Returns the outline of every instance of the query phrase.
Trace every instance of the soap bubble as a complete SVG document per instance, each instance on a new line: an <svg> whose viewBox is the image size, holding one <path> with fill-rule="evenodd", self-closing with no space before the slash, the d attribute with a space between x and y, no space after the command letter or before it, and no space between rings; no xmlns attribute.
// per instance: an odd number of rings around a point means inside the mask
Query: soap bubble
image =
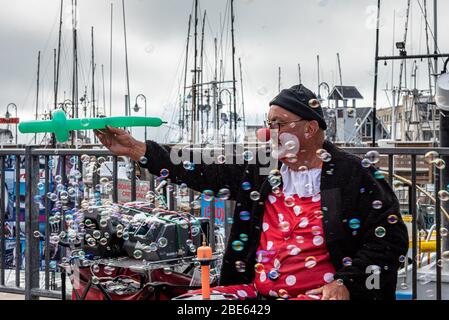
<svg viewBox="0 0 449 320"><path fill-rule="evenodd" d="M217 158L217 163L220 164L225 164L226 160L226 157L223 155L219 155Z"/></svg>
<svg viewBox="0 0 449 320"><path fill-rule="evenodd" d="M376 171L374 174L374 178L380 180L384 179L385 178L383 174L379 171Z"/></svg>
<svg viewBox="0 0 449 320"><path fill-rule="evenodd" d="M252 201L256 201L260 200L260 193L258 191L254 191L250 193L250 198Z"/></svg>
<svg viewBox="0 0 449 320"><path fill-rule="evenodd" d="M86 154L85 154L81 156L81 162L84 164L88 164L90 161L90 156Z"/></svg>
<svg viewBox="0 0 449 320"><path fill-rule="evenodd" d="M366 159L362 159L361 163L362 167L367 168L368 168L372 165L371 161L365 158Z"/></svg>
<svg viewBox="0 0 449 320"><path fill-rule="evenodd" d="M254 158L253 152L251 151L244 151L242 155L244 160L248 162L253 160Z"/></svg>
<svg viewBox="0 0 449 320"><path fill-rule="evenodd" d="M359 229L360 227L360 220L355 218L349 221L349 225L351 229Z"/></svg>
<svg viewBox="0 0 449 320"><path fill-rule="evenodd" d="M214 192L211 190L204 190L203 193L203 197L204 201L210 202L214 200Z"/></svg>
<svg viewBox="0 0 449 320"><path fill-rule="evenodd" d="M278 279L280 275L278 270L274 269L270 270L268 274L268 278L273 281L274 281Z"/></svg>
<svg viewBox="0 0 449 320"><path fill-rule="evenodd" d="M41 191L45 189L45 183L43 182L39 182L37 185L38 189Z"/></svg>
<svg viewBox="0 0 449 320"><path fill-rule="evenodd" d="M55 166L55 161L53 159L49 159L48 163L48 167L51 169L53 169Z"/></svg>
<svg viewBox="0 0 449 320"><path fill-rule="evenodd" d="M169 175L169 170L167 169L162 169L160 172L160 177L163 178L167 178Z"/></svg>
<svg viewBox="0 0 449 320"><path fill-rule="evenodd" d="M142 165L146 165L148 163L148 159L144 156L142 156L139 160L139 161Z"/></svg>
<svg viewBox="0 0 449 320"><path fill-rule="evenodd" d="M427 152L424 157L425 163L426 161L429 165L430 164L434 161L439 158L439 156L438 152L434 151L429 151L431 152Z"/></svg>
<svg viewBox="0 0 449 320"><path fill-rule="evenodd" d="M165 248L168 244L168 240L166 238L162 237L158 240L158 242L157 243L160 248Z"/></svg>
<svg viewBox="0 0 449 320"><path fill-rule="evenodd" d="M43 235L38 231L34 231L33 234L34 237L37 238L43 237Z"/></svg>
<svg viewBox="0 0 449 320"><path fill-rule="evenodd" d="M244 245L243 242L239 241L240 240L236 240L232 242L232 248L234 251L238 251L239 252L243 250L244 249Z"/></svg>
<svg viewBox="0 0 449 320"><path fill-rule="evenodd" d="M297 146L297 142L293 140L292 140L285 142L285 146L286 150L290 151L295 149Z"/></svg>
<svg viewBox="0 0 449 320"><path fill-rule="evenodd" d="M370 152L366 153L365 158L369 160L371 164L376 164L380 161L380 157L379 152L375 151L368 151Z"/></svg>
<svg viewBox="0 0 449 320"><path fill-rule="evenodd" d="M183 167L187 170L189 171L193 171L195 168L195 164L189 161L184 161L183 163Z"/></svg>
<svg viewBox="0 0 449 320"><path fill-rule="evenodd" d="M292 196L286 196L284 200L284 204L288 207L293 207L295 204L295 198Z"/></svg>
<svg viewBox="0 0 449 320"><path fill-rule="evenodd" d="M332 158L331 154L329 153L324 149L320 149L316 151L317 156L324 162L330 162Z"/></svg>
<svg viewBox="0 0 449 320"><path fill-rule="evenodd" d="M235 265L237 272L244 273L246 270L246 264L242 261L237 261L236 260Z"/></svg>
<svg viewBox="0 0 449 320"><path fill-rule="evenodd" d="M398 221L398 217L395 215L389 215L387 220L389 220L387 221L391 224L396 224Z"/></svg>
<svg viewBox="0 0 449 320"><path fill-rule="evenodd" d="M243 233L241 234L240 235L240 240L244 242L247 242L248 240L248 235Z"/></svg>
<svg viewBox="0 0 449 320"><path fill-rule="evenodd" d="M438 192L438 196L441 201L445 202L449 200L449 192L445 190L441 190Z"/></svg>
<svg viewBox="0 0 449 320"><path fill-rule="evenodd" d="M277 187L281 185L282 181L282 177L280 176L269 176L268 179L269 182L272 187Z"/></svg>
<svg viewBox="0 0 449 320"><path fill-rule="evenodd" d="M374 200L376 201L373 201L372 205L374 209L379 210L381 209L383 205L382 201L378 200Z"/></svg>
<svg viewBox="0 0 449 320"><path fill-rule="evenodd" d="M89 246L92 247L96 246L96 240L94 238L90 237L86 240L86 241Z"/></svg>
<svg viewBox="0 0 449 320"><path fill-rule="evenodd" d="M35 195L34 198L34 202L38 204L41 204L41 201L42 199L40 195Z"/></svg>
<svg viewBox="0 0 449 320"><path fill-rule="evenodd" d="M140 250L135 250L133 253L133 257L138 260L142 259L143 255L143 252Z"/></svg>
<svg viewBox="0 0 449 320"><path fill-rule="evenodd" d="M251 189L251 185L250 182L243 182L242 185L243 190L247 191Z"/></svg>
<svg viewBox="0 0 449 320"><path fill-rule="evenodd" d="M242 221L246 221L250 220L251 215L250 212L246 211L242 211L241 213L240 211L240 218Z"/></svg>
<svg viewBox="0 0 449 320"><path fill-rule="evenodd" d="M254 266L256 274L257 273L262 273L264 270L264 265L260 263L256 263Z"/></svg>
<svg viewBox="0 0 449 320"><path fill-rule="evenodd" d="M439 158L440 159L435 159L435 160L431 162L437 169L441 170L445 169L445 162L444 160Z"/></svg>
<svg viewBox="0 0 449 320"><path fill-rule="evenodd" d="M281 288L278 292L279 297L283 299L288 299L290 297L287 291L288 290L282 289Z"/></svg>
<svg viewBox="0 0 449 320"><path fill-rule="evenodd" d="M442 237L446 237L448 234L448 229L444 228L441 228L440 230L440 234Z"/></svg>
<svg viewBox="0 0 449 320"><path fill-rule="evenodd" d="M201 208L201 203L198 201L194 201L190 203L190 208L195 209L193 210L197 210Z"/></svg>
<svg viewBox="0 0 449 320"><path fill-rule="evenodd" d="M231 193L229 189L225 188L221 188L223 189L220 189L217 195L219 199L223 200L227 200L231 198L230 197Z"/></svg>
<svg viewBox="0 0 449 320"><path fill-rule="evenodd" d="M404 185L402 181L398 180L394 180L393 183L394 190L395 189L399 189L403 187Z"/></svg>
<svg viewBox="0 0 449 320"><path fill-rule="evenodd" d="M344 266L347 267L352 266L352 259L349 257L344 257L342 261Z"/></svg>
<svg viewBox="0 0 449 320"><path fill-rule="evenodd" d="M375 234L378 238L382 238L386 235L386 231L384 227L377 227L375 230Z"/></svg>
<svg viewBox="0 0 449 320"><path fill-rule="evenodd" d="M56 176L55 176L54 180L57 184L61 184L63 179L62 180L62 176L58 175Z"/></svg>
<svg viewBox="0 0 449 320"><path fill-rule="evenodd" d="M151 252L154 252L158 250L158 244L154 242L153 242L148 246L148 250Z"/></svg>
<svg viewBox="0 0 449 320"><path fill-rule="evenodd" d="M315 257L311 256L310 256L305 259L305 267L309 269L315 268L314 267L317 265L317 261Z"/></svg>

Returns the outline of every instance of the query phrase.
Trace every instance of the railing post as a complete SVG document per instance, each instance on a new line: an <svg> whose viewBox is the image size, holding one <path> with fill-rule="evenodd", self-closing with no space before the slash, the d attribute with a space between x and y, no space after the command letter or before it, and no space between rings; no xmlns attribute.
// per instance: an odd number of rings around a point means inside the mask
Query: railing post
<svg viewBox="0 0 449 320"><path fill-rule="evenodd" d="M418 264L417 238L418 234L417 229L416 192L416 155L411 155L411 169L412 185L408 187L410 191L409 194L409 211L412 216L412 259L413 257L412 264L412 299L415 300L417 299L417 270Z"/></svg>
<svg viewBox="0 0 449 320"><path fill-rule="evenodd" d="M136 186L136 162L131 160L132 171L131 180L131 202L132 202L136 201L137 197L136 188L137 184Z"/></svg>
<svg viewBox="0 0 449 320"><path fill-rule="evenodd" d="M39 289L39 263L40 257L39 238L34 237L33 232L39 229L39 209L37 205L34 201L33 196L37 194L37 184L33 177L39 178L39 163L32 154L32 147L26 147L25 155L26 163L26 191L25 214L25 231L26 235L25 256L26 261L25 272L25 300L34 300L39 298L32 294L33 289Z"/></svg>
<svg viewBox="0 0 449 320"><path fill-rule="evenodd" d="M0 286L5 286L5 256L6 252L5 247L5 230L4 225L6 216L5 207L5 200L4 202L5 196L5 160L3 156L0 157L0 188L0 239Z"/></svg>
<svg viewBox="0 0 449 320"><path fill-rule="evenodd" d="M16 180L15 189L15 221L16 225L15 229L16 245L16 252L21 252L20 223L20 174L21 156L16 154L15 159L15 182ZM20 271L22 262L22 258L21 254L16 254L15 260L16 268L15 267L16 275L16 287L20 287Z"/></svg>
<svg viewBox="0 0 449 320"><path fill-rule="evenodd" d="M441 300L442 296L441 288L442 274L441 246L441 211L440 204L441 206L441 201L438 194L441 189L441 170L435 167L435 197L436 201L435 208L435 218L436 240L436 262L435 266L436 270L436 300Z"/></svg>
<svg viewBox="0 0 449 320"><path fill-rule="evenodd" d="M113 182L113 187L112 194L113 202L116 203L118 202L118 160L117 156L113 156L113 178L112 176Z"/></svg>

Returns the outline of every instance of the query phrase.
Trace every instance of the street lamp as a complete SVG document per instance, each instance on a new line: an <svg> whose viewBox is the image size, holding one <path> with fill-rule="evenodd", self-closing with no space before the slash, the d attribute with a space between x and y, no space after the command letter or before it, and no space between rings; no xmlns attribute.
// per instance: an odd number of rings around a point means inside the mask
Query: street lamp
<svg viewBox="0 0 449 320"><path fill-rule="evenodd" d="M17 112L17 105L15 103L11 103L7 105L7 108L5 116L6 118L10 118L9 108L12 107L15 109L15 115L16 119L18 117ZM16 146L18 143L18 136L17 125L16 123L15 134L15 140Z"/></svg>
<svg viewBox="0 0 449 320"><path fill-rule="evenodd" d="M134 110L136 113L140 111L141 108L139 107L138 102L139 98L143 99L145 104L144 110L145 112L145 117L147 117L147 99L145 95L141 94L139 94L136 98L134 109ZM145 141L147 141L147 128L145 125Z"/></svg>

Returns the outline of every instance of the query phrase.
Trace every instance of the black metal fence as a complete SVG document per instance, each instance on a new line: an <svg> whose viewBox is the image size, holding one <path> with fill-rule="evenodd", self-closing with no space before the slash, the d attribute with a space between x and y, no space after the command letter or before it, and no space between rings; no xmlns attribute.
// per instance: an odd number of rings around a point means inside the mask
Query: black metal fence
<svg viewBox="0 0 449 320"><path fill-rule="evenodd" d="M60 156L62 168L66 168L67 156L76 156L78 160L77 168L82 173L83 167L81 160L81 155L112 157L112 201L117 202L119 198L118 193L118 157L110 154L107 150L85 149L41 149L28 147L24 149L0 149L0 183L1 187L0 202L0 253L0 292L25 295L25 299L36 299L43 297L60 299L65 297L65 273L59 273L61 280L61 290L56 290L52 284L55 274L50 268L49 264L50 260L49 250L46 250L42 262L42 256L39 245L40 240L32 234L39 229L39 207L33 198L38 192L37 184L40 179L40 158L44 159L44 174L45 195L50 191L50 172L49 161L55 156ZM416 299L418 295L418 238L417 213L417 158L424 155L430 151L436 151L442 157L449 157L449 148L439 148L435 149L427 148L349 148L345 150L362 156L369 151L377 151L380 155L388 157L388 178L391 185L394 178L394 156L406 156L410 158L411 168L410 167L411 184L408 190L409 206L408 211L412 217L411 255L412 259L412 298ZM14 193L15 227L13 233L9 235L4 227L6 219L5 188L5 173L7 168L14 171ZM441 228L446 222L441 220L440 200L437 194L441 187L442 169L434 169L435 199L436 261L442 261L442 241ZM12 269L15 271L14 285L7 285L5 276L7 268L5 258L7 239L13 239L16 252ZM21 241L20 196L20 173L24 163L25 172L25 203L24 230L25 240L24 247ZM436 263L436 300L442 300L442 264ZM45 232L44 246L48 246L50 241L49 236L49 199L45 196ZM136 174L131 174L131 201L136 201ZM173 197L167 201L170 211L177 205ZM68 180L65 170L61 170L62 184L66 184ZM14 164L12 168L5 161L13 159ZM154 190L154 178L150 180L150 189ZM41 269L43 268L44 282L41 286ZM24 262L20 253L24 248ZM62 226L65 226L64 217L62 213ZM137 163L131 162L134 169ZM189 197L193 199L193 192ZM215 220L212 214L211 221Z"/></svg>

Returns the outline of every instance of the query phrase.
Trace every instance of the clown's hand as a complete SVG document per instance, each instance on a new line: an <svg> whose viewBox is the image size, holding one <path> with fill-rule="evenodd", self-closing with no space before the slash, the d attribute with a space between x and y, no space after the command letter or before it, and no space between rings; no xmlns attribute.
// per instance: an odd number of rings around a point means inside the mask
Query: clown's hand
<svg viewBox="0 0 449 320"><path fill-rule="evenodd" d="M333 282L317 289L311 290L306 292L307 295L320 295L322 296L321 300L350 300L350 295L348 289L341 283L337 281L333 281Z"/></svg>

